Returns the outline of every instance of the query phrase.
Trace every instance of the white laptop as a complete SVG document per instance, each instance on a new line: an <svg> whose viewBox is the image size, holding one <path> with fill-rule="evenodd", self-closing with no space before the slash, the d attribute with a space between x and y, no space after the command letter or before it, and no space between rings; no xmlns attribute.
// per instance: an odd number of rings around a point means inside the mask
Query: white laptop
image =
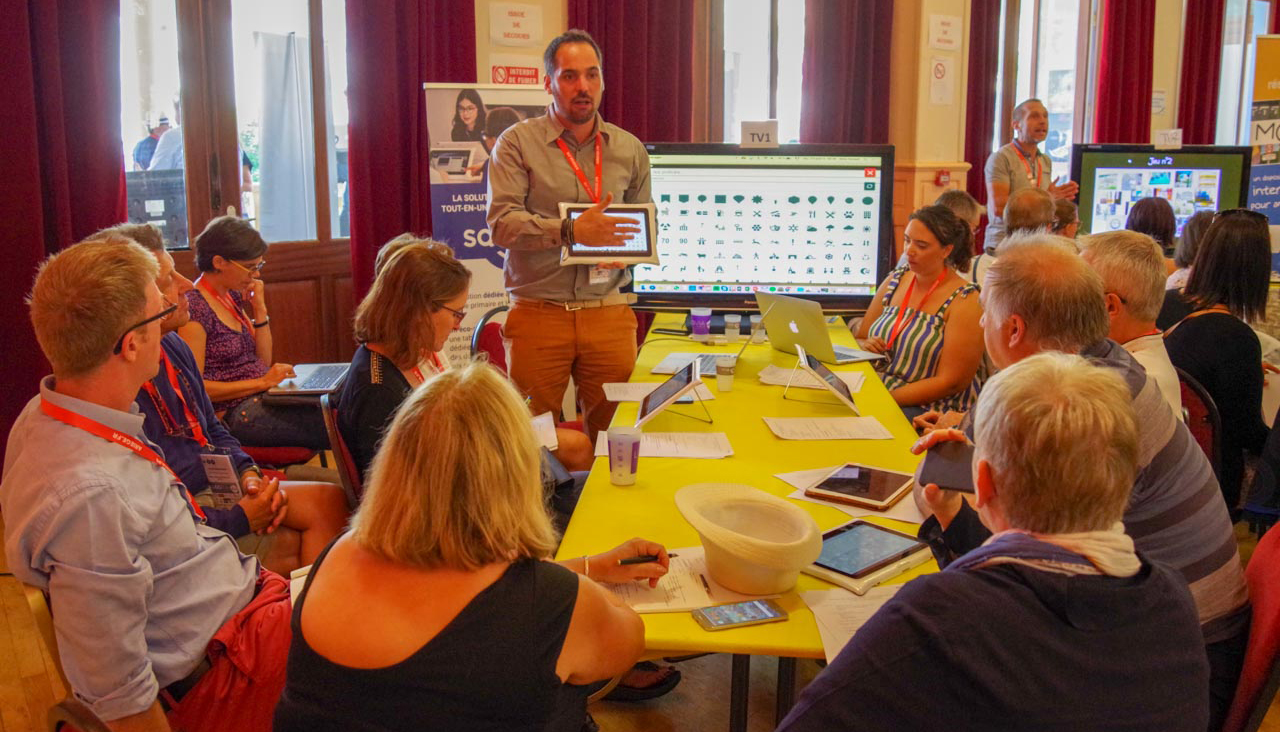
<svg viewBox="0 0 1280 732"><path fill-rule="evenodd" d="M350 363L325 363L321 364L300 364L294 366L295 376L285 380L267 392L270 396L293 395L303 396L324 394L333 391L345 376L350 366Z"/></svg>
<svg viewBox="0 0 1280 732"><path fill-rule="evenodd" d="M797 345L802 346L807 353L826 363L845 364L882 359L886 356L852 348L833 346L821 307L817 302L799 298L756 291L755 295L760 312L764 313L762 320L770 343L775 349L797 355Z"/></svg>
<svg viewBox="0 0 1280 732"><path fill-rule="evenodd" d="M430 165L447 179L452 180L478 178L470 173L468 170L484 162L483 146L478 142L436 142L430 150Z"/></svg>

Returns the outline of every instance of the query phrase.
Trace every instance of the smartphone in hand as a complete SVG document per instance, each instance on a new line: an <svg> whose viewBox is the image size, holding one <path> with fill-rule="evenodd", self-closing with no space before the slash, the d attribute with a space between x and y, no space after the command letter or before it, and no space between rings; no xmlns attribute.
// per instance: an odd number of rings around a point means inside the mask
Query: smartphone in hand
<svg viewBox="0 0 1280 732"><path fill-rule="evenodd" d="M974 446L966 442L949 441L937 444L928 450L921 466L917 480L922 485L934 484L943 489L969 493L974 493L972 466L974 455Z"/></svg>

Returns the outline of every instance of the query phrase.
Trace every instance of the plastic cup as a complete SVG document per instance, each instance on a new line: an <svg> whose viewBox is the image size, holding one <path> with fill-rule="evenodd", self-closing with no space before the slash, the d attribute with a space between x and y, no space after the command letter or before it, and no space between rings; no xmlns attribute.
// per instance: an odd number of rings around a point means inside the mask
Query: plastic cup
<svg viewBox="0 0 1280 732"><path fill-rule="evenodd" d="M724 317L724 333L728 342L733 343L738 341L741 333L741 323L742 317L738 314L726 314Z"/></svg>
<svg viewBox="0 0 1280 732"><path fill-rule="evenodd" d="M736 365L736 357L730 356L717 358L716 365L716 380L718 392L728 392L732 391Z"/></svg>
<svg viewBox="0 0 1280 732"><path fill-rule="evenodd" d="M762 315L758 314L754 314L750 316L751 335L751 342L755 344L765 343L766 333L762 323Z"/></svg>
<svg viewBox="0 0 1280 732"><path fill-rule="evenodd" d="M710 324L712 312L710 308L695 307L690 310L691 324L691 333L694 340L704 341L709 339L710 331Z"/></svg>
<svg viewBox="0 0 1280 732"><path fill-rule="evenodd" d="M618 486L629 486L635 484L642 431L632 426L616 426L608 429L607 438L611 484Z"/></svg>

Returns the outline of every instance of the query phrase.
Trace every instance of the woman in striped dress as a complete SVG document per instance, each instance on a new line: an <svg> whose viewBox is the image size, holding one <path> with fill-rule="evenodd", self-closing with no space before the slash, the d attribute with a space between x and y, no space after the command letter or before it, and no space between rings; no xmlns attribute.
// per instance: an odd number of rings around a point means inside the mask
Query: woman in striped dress
<svg viewBox="0 0 1280 732"><path fill-rule="evenodd" d="M972 234L967 223L943 206L931 205L912 213L903 235L907 266L895 269L878 290L855 335L864 349L889 356L879 367L885 386L910 419L926 411L963 411L970 408L986 375L983 367L984 345L980 322L982 311L977 294L979 287L958 274L968 270L972 253Z"/></svg>

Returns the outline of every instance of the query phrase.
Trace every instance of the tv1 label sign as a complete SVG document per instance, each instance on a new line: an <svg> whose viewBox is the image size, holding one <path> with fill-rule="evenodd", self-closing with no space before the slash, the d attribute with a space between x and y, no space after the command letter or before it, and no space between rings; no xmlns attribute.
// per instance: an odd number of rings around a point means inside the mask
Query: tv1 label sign
<svg viewBox="0 0 1280 732"><path fill-rule="evenodd" d="M745 121L741 123L741 139L740 148L775 148L779 147L778 136L778 120L754 121Z"/></svg>

